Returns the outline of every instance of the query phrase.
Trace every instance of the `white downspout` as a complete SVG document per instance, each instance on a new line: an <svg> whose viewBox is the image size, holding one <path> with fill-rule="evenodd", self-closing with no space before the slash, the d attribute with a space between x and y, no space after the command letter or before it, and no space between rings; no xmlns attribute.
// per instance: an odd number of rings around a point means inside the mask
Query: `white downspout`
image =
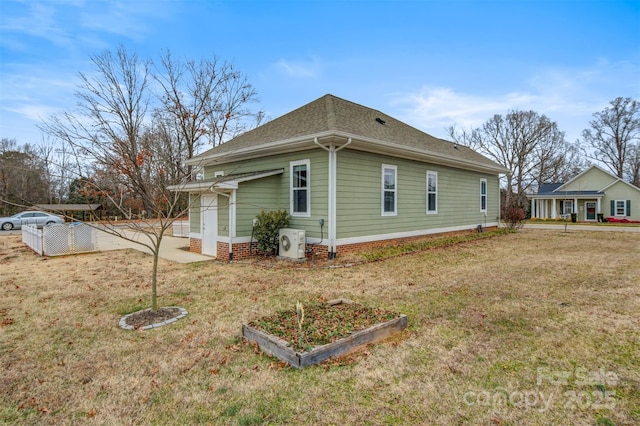
<svg viewBox="0 0 640 426"><path fill-rule="evenodd" d="M328 209L328 214L329 218L328 222L328 255L330 259L334 258L337 251L336 245L337 235L337 152L349 145L353 141L350 137L345 144L336 149L335 145L332 142L328 148L320 144L316 136L313 143L328 152Z"/></svg>
<svg viewBox="0 0 640 426"><path fill-rule="evenodd" d="M233 261L233 242L236 235L236 196L237 190L233 189L230 195L229 200L229 245L228 249L229 251L229 262Z"/></svg>

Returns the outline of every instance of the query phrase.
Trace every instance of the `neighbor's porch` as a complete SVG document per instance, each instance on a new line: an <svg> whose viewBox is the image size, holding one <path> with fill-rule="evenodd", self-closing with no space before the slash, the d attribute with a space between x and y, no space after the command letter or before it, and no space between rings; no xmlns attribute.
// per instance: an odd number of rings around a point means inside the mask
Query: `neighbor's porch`
<svg viewBox="0 0 640 426"><path fill-rule="evenodd" d="M561 219L564 215L569 216L575 213L577 221L598 221L602 214L602 202L601 197L595 197L592 196L583 198L579 197L565 198L547 197L531 197L531 217L541 219Z"/></svg>

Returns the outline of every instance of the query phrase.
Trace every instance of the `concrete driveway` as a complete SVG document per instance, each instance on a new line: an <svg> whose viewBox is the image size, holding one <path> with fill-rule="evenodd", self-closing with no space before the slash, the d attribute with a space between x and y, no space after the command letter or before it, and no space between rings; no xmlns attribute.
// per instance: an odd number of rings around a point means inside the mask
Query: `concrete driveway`
<svg viewBox="0 0 640 426"><path fill-rule="evenodd" d="M169 236L163 236L159 256L164 259L180 263L188 263L214 260L213 257L206 256L188 251L189 239L185 238ZM141 245L115 235L110 234L104 231L97 230L97 246L99 251L104 251L131 248L150 254L150 250ZM127 237L138 241L143 241L147 238L144 234L131 231L118 231L125 233Z"/></svg>

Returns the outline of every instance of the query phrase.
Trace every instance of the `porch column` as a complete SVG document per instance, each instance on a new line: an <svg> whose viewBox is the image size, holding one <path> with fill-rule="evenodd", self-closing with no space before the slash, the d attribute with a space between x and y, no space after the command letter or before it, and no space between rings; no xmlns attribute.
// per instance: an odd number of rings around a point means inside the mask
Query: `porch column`
<svg viewBox="0 0 640 426"><path fill-rule="evenodd" d="M535 213L535 200L533 197L531 200L531 217L537 217Z"/></svg>
<svg viewBox="0 0 640 426"><path fill-rule="evenodd" d="M598 214L602 213L601 208L601 200L599 197L597 200L597 212Z"/></svg>
<svg viewBox="0 0 640 426"><path fill-rule="evenodd" d="M578 199L576 198L574 198L574 202L573 211L574 209L573 213L578 213Z"/></svg>
<svg viewBox="0 0 640 426"><path fill-rule="evenodd" d="M554 198L550 201L552 202L551 211L551 218L554 219L557 217L556 208L556 199Z"/></svg>

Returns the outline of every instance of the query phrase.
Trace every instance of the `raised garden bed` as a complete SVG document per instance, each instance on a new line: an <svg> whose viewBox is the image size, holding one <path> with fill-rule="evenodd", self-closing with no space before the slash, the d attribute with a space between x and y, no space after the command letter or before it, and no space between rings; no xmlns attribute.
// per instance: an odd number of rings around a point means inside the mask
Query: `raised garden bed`
<svg viewBox="0 0 640 426"><path fill-rule="evenodd" d="M337 333L333 330L313 330L315 324L310 320L306 323L305 336L314 333L323 335L331 342L314 346L306 343L303 347L291 337L291 325L287 326L287 317L295 316L296 312L282 313L270 318L271 324L279 318L283 319L283 325L276 332L283 336L289 336L291 342L263 330L260 323L264 325L265 321L258 320L242 326L242 334L247 340L256 342L262 351L279 359L297 368L303 368L307 366L317 364L325 360L342 356L354 351L368 344L380 341L406 328L407 324L407 319L406 315L377 310L368 309L355 304L347 299L337 299L326 303L322 310L327 310L320 314L309 309L307 314L311 317L319 315L324 315L328 317L339 317L338 312L340 305L352 305L355 318L353 322L354 328L351 332L347 329ZM373 320L371 318L379 318L383 320L360 329L357 328L364 322ZM326 324L328 321L318 321Z"/></svg>

